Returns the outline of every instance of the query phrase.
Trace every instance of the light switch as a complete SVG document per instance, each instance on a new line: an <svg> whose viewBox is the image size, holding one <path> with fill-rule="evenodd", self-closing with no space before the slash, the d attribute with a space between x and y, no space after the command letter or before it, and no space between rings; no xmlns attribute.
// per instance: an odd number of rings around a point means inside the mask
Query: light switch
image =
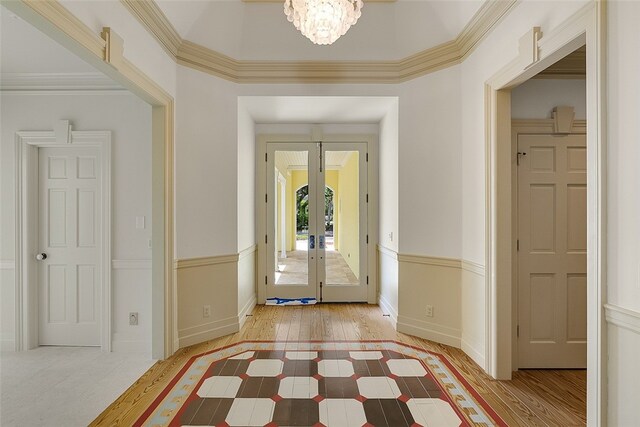
<svg viewBox="0 0 640 427"><path fill-rule="evenodd" d="M144 229L145 227L145 217L143 216L137 216L136 219L136 229Z"/></svg>

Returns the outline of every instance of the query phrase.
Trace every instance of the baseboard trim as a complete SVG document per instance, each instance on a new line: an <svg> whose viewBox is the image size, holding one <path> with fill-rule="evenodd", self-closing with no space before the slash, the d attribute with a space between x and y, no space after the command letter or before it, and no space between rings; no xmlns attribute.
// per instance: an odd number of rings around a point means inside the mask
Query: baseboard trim
<svg viewBox="0 0 640 427"><path fill-rule="evenodd" d="M179 339L179 348L183 348L192 345L200 343L234 333L239 331L238 316L234 316L205 324L192 327L181 330L178 331Z"/></svg>
<svg viewBox="0 0 640 427"><path fill-rule="evenodd" d="M403 316L399 316L397 326L398 331L443 344L449 345L457 348L461 348L461 333L459 329L456 329Z"/></svg>
<svg viewBox="0 0 640 427"><path fill-rule="evenodd" d="M11 352L16 351L15 342L15 340L3 339L4 340L0 340L0 351L5 352Z"/></svg>
<svg viewBox="0 0 640 427"><path fill-rule="evenodd" d="M244 325L247 319L247 315L250 314L256 305L257 304L257 300L256 295L253 295L252 297L245 305L240 311L238 315L238 319L239 329L241 329Z"/></svg>
<svg viewBox="0 0 640 427"><path fill-rule="evenodd" d="M466 340L462 337L460 341L461 343L460 347L462 351L466 353L476 364L478 364L481 369L485 370L485 356L474 347Z"/></svg>
<svg viewBox="0 0 640 427"><path fill-rule="evenodd" d="M379 304L383 310L387 312L390 316L390 319L395 330L397 330L398 324L398 316L397 312L390 303L382 294L379 294L378 297Z"/></svg>
<svg viewBox="0 0 640 427"><path fill-rule="evenodd" d="M605 304L605 315L607 322L636 333L636 334L640 334L640 312L622 307L612 304Z"/></svg>
<svg viewBox="0 0 640 427"><path fill-rule="evenodd" d="M122 334L114 333L112 340L112 352L133 353L140 353L146 355L151 355L151 342L142 340L132 340L126 339L126 336L119 336Z"/></svg>

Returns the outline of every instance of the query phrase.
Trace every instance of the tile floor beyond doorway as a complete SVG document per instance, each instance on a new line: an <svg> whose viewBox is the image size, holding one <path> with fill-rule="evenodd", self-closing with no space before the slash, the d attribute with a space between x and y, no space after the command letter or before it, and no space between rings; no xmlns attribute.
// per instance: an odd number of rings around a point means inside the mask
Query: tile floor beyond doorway
<svg viewBox="0 0 640 427"><path fill-rule="evenodd" d="M106 353L95 347L41 347L36 349L22 352L1 352L0 357L0 423L3 427L12 426L57 426L63 427L86 426L156 362L138 353Z"/></svg>
<svg viewBox="0 0 640 427"><path fill-rule="evenodd" d="M276 285L301 284L306 284L308 281L308 252L304 250L289 251L286 258L278 257L278 267L279 271L276 272ZM339 251L327 250L326 255L327 284L358 285L359 281Z"/></svg>

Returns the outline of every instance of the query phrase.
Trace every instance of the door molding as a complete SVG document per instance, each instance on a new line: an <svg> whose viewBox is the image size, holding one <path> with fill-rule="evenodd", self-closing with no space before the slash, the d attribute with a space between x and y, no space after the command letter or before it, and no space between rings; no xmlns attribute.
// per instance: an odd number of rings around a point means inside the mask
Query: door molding
<svg viewBox="0 0 640 427"><path fill-rule="evenodd" d="M111 266L112 262L111 247L111 131L72 131L68 121L61 121L54 131L17 132L15 137L16 145L16 239L15 262L15 300L16 314L15 343L16 351L28 350L37 347L39 342L38 309L38 294L37 267L33 256L37 251L39 225L37 225L39 212L38 205L38 149L48 147L54 148L95 147L99 148L101 153L101 191L102 195L101 226L102 245L100 253L101 270L100 285L101 296L100 313L101 322L100 343L103 351L111 351L112 338L111 325Z"/></svg>
<svg viewBox="0 0 640 427"><path fill-rule="evenodd" d="M280 143L315 142L311 134L261 134L256 136L256 190L255 194L256 212L256 222L255 226L257 247L257 298L258 304L264 304L266 300L266 287L263 278L267 276L267 245L264 237L267 232L267 207L265 201L265 195L267 191L267 165L265 161L268 143ZM372 134L328 134L321 136L322 142L359 142L366 143L369 156L368 169L369 203L368 210L368 227L369 243L367 247L367 260L369 279L369 284L367 292L367 304L376 304L378 291L376 270L371 269L377 265L378 215L378 135Z"/></svg>
<svg viewBox="0 0 640 427"><path fill-rule="evenodd" d="M511 124L511 89L529 79L555 62L583 45L587 45L587 89L589 101L587 108L587 149L589 153L587 167L588 200L587 204L588 246L587 265L588 274L587 291L588 336L587 353L587 419L589 425L606 425L607 334L603 306L606 302L606 125L606 63L605 59L606 39L606 2L590 2L553 29L542 28L544 35L540 38L540 28L534 28L520 39L521 52L485 83L485 188L486 193L485 218L485 263L487 271L485 286L487 306L485 324L487 372L496 379L510 379L512 371L513 314L511 281L512 277L512 216L511 207L512 181Z"/></svg>

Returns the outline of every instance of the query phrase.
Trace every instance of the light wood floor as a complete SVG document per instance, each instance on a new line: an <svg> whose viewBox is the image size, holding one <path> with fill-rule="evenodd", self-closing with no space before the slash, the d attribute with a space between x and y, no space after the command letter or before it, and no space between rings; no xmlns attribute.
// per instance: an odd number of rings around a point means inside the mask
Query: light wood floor
<svg viewBox="0 0 640 427"><path fill-rule="evenodd" d="M460 350L396 332L379 307L362 304L322 304L307 307L293 306L285 307L257 306L240 332L201 344L182 349L169 359L157 363L99 416L91 425L98 426L128 426L134 422L188 360L192 356L206 351L245 340L276 340L287 341L310 340L395 340L447 355L449 359L499 415L511 426L578 426L586 424L586 371L558 370L529 370L516 372L512 381L499 381L491 379L465 354Z"/></svg>

